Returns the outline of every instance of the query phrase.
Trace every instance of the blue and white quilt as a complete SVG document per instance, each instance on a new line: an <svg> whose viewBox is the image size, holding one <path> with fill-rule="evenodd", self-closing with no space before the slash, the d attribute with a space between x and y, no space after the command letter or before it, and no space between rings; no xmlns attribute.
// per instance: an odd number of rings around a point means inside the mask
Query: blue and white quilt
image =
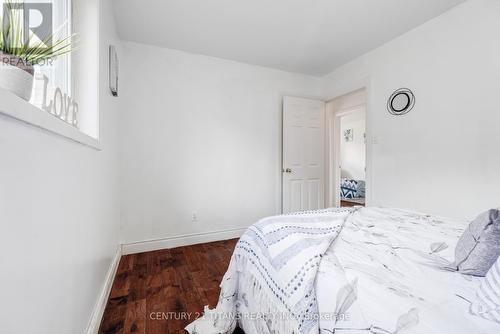
<svg viewBox="0 0 500 334"><path fill-rule="evenodd" d="M322 257L340 232L345 221L353 209L329 209L312 212L304 212L299 214L278 216L266 218L251 226L241 238L237 244L228 269L221 284L221 294L216 310L205 309L204 317L189 325L186 329L191 333L211 334L220 333L233 333L238 321L247 322L255 333L318 333L318 308L315 289L315 280ZM245 309L260 310L259 314L249 314Z"/></svg>

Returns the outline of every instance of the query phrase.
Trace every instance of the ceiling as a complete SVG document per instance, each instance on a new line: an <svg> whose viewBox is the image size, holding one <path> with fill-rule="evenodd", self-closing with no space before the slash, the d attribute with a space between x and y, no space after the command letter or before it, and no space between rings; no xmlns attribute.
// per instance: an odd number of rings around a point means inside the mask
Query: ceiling
<svg viewBox="0 0 500 334"><path fill-rule="evenodd" d="M439 15L465 0L139 0L114 0L118 32L121 39L149 44L289 71L320 76L328 74L332 70Z"/></svg>

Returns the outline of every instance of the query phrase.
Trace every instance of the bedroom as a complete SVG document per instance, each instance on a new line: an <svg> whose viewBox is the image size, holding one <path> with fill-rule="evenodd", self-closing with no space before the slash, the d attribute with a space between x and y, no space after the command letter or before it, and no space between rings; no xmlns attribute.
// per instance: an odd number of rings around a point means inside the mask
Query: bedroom
<svg viewBox="0 0 500 334"><path fill-rule="evenodd" d="M323 220L307 223L328 231L314 247L305 247L272 279L290 282L289 274L307 263L306 253L325 256L316 281L321 322L309 321L314 331L345 333L347 328L376 332L421 333L500 333L500 324L478 311L478 291L488 280L487 270L473 276L451 268L463 249L456 246L470 222L482 223L491 217L498 232L498 219L481 214L500 207L498 84L500 76L500 2L495 0L435 0L237 1L220 0L203 1L51 0L54 7L54 26L71 18L70 32L79 35L74 52L59 56L53 72L37 65L31 103L13 93L11 72L0 70L0 199L1 249L2 333L178 333L205 313L204 306L217 307L223 274L234 274L229 265L232 254L243 255L244 248L237 248L236 239L263 228L253 224L267 217L278 217L272 224L293 223L298 220ZM332 100L360 90L366 91L365 207L298 216L278 216L285 212L336 207L340 199L340 179L333 136L337 122L328 119ZM298 145L284 140L285 97L312 104L326 115L319 124L320 135ZM309 157L318 156L319 182L299 183L300 210L285 210L286 169L297 170L284 164L286 144ZM258 320L237 324L245 333L264 332L289 333L296 319L272 325ZM393 112L389 98L400 89L411 90L402 115ZM78 103L75 127L71 112L64 114L56 88ZM277 304L271 291L245 295L252 308L258 296L269 306ZM44 110L39 89L45 75L49 81L45 106L54 100L53 110ZM485 238L486 252L499 251L498 234ZM264 249L245 236L239 246L255 251ZM336 302L340 290L355 299L343 306ZM310 239L304 233L282 240L291 243ZM269 250L272 254L285 246L278 238ZM492 268L492 254L479 264ZM307 293L285 304L305 302ZM244 306L243 287L237 301ZM2 60L9 53L1 44ZM231 331L234 322L218 332ZM396 260L387 249L395 247Z"/></svg>

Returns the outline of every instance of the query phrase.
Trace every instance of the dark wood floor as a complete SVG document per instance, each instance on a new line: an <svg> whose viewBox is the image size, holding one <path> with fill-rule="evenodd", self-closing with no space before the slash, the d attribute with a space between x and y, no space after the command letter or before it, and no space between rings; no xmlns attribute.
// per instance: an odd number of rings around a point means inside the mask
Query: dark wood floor
<svg viewBox="0 0 500 334"><path fill-rule="evenodd" d="M123 256L121 260L98 334L162 334L187 333L183 329L186 325L194 320L203 310L204 305L208 305L212 308L216 306L219 294L219 285L228 265L237 240L224 241Z"/></svg>

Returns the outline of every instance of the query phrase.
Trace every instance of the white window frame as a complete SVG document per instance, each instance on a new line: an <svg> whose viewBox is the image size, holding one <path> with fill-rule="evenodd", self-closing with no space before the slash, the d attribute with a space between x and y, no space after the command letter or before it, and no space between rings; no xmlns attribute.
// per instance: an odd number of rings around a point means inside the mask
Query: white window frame
<svg viewBox="0 0 500 334"><path fill-rule="evenodd" d="M49 80L49 95L52 96L56 87L60 88L62 92L71 96L73 88L72 79L72 67L71 52L55 60L55 66L47 66L44 68L40 66L35 66L36 73L41 73L47 76ZM63 27L62 33L59 37L71 36L73 30L72 5L72 0L23 0L27 3L34 3L38 2L45 3L53 3L53 32Z"/></svg>
<svg viewBox="0 0 500 334"><path fill-rule="evenodd" d="M65 32L64 36L68 36L72 34L73 29L72 4L72 0L50 0L47 2L53 2L53 28L57 29L64 24L65 26ZM62 89L62 91L71 96L72 90L72 79L71 52L56 60L60 62L59 67L63 67L63 69L54 69L53 77L49 77L49 83L52 78L55 85ZM31 0L34 1L41 1L39 0Z"/></svg>
<svg viewBox="0 0 500 334"><path fill-rule="evenodd" d="M100 124L98 116L96 118L97 135L95 137L87 134L79 129L47 112L42 110L8 91L0 87L0 116L8 116L29 125L70 140L97 150L101 150L100 138ZM92 17L88 19L95 26L95 21L97 21L97 30L98 34L95 36L89 36L95 44L91 46L97 48L97 55L99 55L100 37L100 19L101 1L97 0L97 7L98 17ZM75 93L74 76L70 70L68 77L68 84L73 95ZM99 116L98 103L93 110L84 110L83 112L94 113ZM74 0L70 0L70 4L68 8L70 15L73 15ZM100 64L92 64L92 69L99 73L99 68ZM73 63L69 57L67 62L72 70L73 68ZM96 90L96 101L99 101L99 91ZM70 27L74 29L74 20L71 20ZM80 2L85 3L85 0L75 0ZM96 82L97 88L100 82ZM87 16L83 19L87 20Z"/></svg>

